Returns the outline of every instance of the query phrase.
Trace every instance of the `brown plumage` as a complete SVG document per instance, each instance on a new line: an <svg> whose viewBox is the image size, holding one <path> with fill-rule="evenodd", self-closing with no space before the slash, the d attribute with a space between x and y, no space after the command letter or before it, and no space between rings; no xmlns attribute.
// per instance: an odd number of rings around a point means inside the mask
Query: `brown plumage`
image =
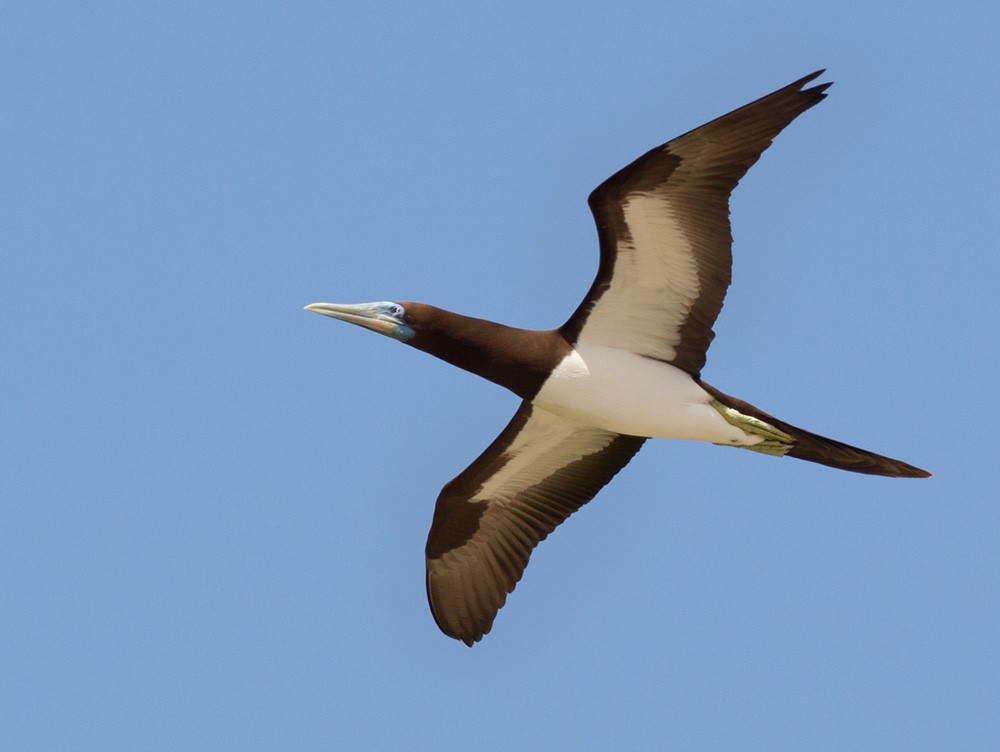
<svg viewBox="0 0 1000 752"><path fill-rule="evenodd" d="M700 376L731 275L729 194L785 125L824 98L828 83L804 89L822 70L649 151L602 183L589 197L600 240L600 266L585 299L560 329L528 331L455 314L421 303L315 304L307 308L378 331L510 389L524 400L509 424L482 454L443 489L437 501L426 546L427 592L433 616L444 633L471 645L489 631L497 613L520 578L536 545L609 482L651 436L704 440L786 455L854 472L895 477L928 477L929 473L911 465L799 429L701 381ZM639 382L649 391L635 399ZM646 411L662 417L648 421Z"/></svg>

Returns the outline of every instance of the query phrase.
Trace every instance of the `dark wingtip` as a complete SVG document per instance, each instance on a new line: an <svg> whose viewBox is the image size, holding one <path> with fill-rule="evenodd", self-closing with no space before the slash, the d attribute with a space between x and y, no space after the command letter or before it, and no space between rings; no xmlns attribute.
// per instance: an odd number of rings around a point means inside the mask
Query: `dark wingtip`
<svg viewBox="0 0 1000 752"><path fill-rule="evenodd" d="M807 84L825 73L825 68L814 72L800 79L789 86L788 88L799 90L803 93L811 94L815 96L817 102L823 99L827 96L825 93L828 88L833 85L833 82L828 82L806 89L802 88Z"/></svg>
<svg viewBox="0 0 1000 752"><path fill-rule="evenodd" d="M801 86L817 78L826 72L827 68L823 68L815 71L803 77L797 81L793 85Z"/></svg>
<svg viewBox="0 0 1000 752"><path fill-rule="evenodd" d="M461 628L452 623L446 622L442 615L438 613L432 592L430 571L425 571L425 591L432 616L437 626L443 634L462 643L471 648L487 634L492 627L492 617L485 629L476 629L470 630Z"/></svg>

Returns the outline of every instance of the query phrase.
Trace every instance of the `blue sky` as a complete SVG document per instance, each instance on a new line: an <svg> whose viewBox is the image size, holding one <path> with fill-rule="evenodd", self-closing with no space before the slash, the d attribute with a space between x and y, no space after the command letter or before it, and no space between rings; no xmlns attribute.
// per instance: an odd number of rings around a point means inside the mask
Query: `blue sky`
<svg viewBox="0 0 1000 752"><path fill-rule="evenodd" d="M11 3L0 30L0 286L0 431L0 746L7 750L654 749L691 750L980 750L1000 748L1000 517L996 465L998 123L997 4L847 3L725 3ZM648 148L824 66L831 96L784 131L734 194L734 279L705 371L706 380L791 422L931 469L928 482L874 478L705 445L652 441L612 484L541 546L490 635L472 650L439 634L424 603L423 544L438 489L486 447L517 406L514 395L394 342L301 310L310 301L417 300L518 326L550 328L569 316L596 271L596 237L585 198L600 181Z"/></svg>

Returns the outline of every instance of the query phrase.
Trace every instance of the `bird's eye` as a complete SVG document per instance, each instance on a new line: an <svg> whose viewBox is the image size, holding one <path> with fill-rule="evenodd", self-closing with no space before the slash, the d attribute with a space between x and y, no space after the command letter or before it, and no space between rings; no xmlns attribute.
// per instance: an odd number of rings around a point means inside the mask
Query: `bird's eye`
<svg viewBox="0 0 1000 752"><path fill-rule="evenodd" d="M403 306L396 304L391 304L388 309L388 313L392 316L396 318L402 318L405 312Z"/></svg>

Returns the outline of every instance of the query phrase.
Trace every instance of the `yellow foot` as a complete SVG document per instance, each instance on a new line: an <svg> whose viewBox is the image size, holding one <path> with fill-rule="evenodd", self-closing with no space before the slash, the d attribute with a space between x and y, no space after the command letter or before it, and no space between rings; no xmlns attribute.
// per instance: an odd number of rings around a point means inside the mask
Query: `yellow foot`
<svg viewBox="0 0 1000 752"><path fill-rule="evenodd" d="M727 422L750 435L762 437L762 441L752 445L747 445L740 447L773 456L785 456L795 442L793 437L768 423L757 418L746 415L717 401L713 400L710 404Z"/></svg>

